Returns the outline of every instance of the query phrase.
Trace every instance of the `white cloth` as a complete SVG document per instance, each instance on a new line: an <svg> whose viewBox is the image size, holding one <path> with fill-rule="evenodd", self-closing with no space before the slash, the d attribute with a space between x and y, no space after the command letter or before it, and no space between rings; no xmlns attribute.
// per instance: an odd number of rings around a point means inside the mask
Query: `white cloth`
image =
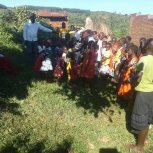
<svg viewBox="0 0 153 153"><path fill-rule="evenodd" d="M40 53L46 49L46 48L43 44L43 46L38 45L38 53Z"/></svg>
<svg viewBox="0 0 153 153"><path fill-rule="evenodd" d="M88 38L88 42L93 41L95 42L96 41L93 36L92 36Z"/></svg>
<svg viewBox="0 0 153 153"><path fill-rule="evenodd" d="M104 74L102 75L110 74L110 67L107 65L102 65L99 71L99 73Z"/></svg>
<svg viewBox="0 0 153 153"><path fill-rule="evenodd" d="M62 54L62 58L66 63L66 53L64 53Z"/></svg>
<svg viewBox="0 0 153 153"><path fill-rule="evenodd" d="M41 30L45 32L51 32L53 31L43 26L39 23L32 23L30 20L29 22L25 23L23 30L23 37L25 41L37 41L38 40L37 36L38 30Z"/></svg>
<svg viewBox="0 0 153 153"><path fill-rule="evenodd" d="M104 57L106 50L106 48L102 48L101 51L102 49L102 55L101 53L102 57Z"/></svg>
<svg viewBox="0 0 153 153"><path fill-rule="evenodd" d="M98 53L97 57L97 61L100 62L102 59L102 43L103 41L99 39L97 43L97 44L99 47L98 51L96 52Z"/></svg>
<svg viewBox="0 0 153 153"><path fill-rule="evenodd" d="M76 39L76 40L80 40L81 38L79 33L77 31L76 33L75 31L74 36Z"/></svg>
<svg viewBox="0 0 153 153"><path fill-rule="evenodd" d="M44 72L51 70L53 70L53 68L51 60L48 58L46 58L46 59L42 61L42 65L40 69L40 71L46 71Z"/></svg>
<svg viewBox="0 0 153 153"><path fill-rule="evenodd" d="M4 55L2 54L0 54L0 57L4 57Z"/></svg>

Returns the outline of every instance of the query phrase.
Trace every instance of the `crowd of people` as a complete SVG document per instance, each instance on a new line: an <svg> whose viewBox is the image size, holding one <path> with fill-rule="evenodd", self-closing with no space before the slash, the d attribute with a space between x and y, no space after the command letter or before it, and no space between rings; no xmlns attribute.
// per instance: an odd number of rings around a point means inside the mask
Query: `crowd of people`
<svg viewBox="0 0 153 153"><path fill-rule="evenodd" d="M131 119L131 125L133 129L138 135L138 141L136 145L129 146L129 148L136 152L144 152L144 145L146 137L148 132L149 124L153 123L153 73L152 69L153 57L153 39L149 39L141 38L139 47L132 43L132 38L129 36L119 39L115 37L106 36L104 32L97 33L96 31L92 31L84 28L75 28L73 24L68 31L65 24L66 23L62 23L62 28L58 31L56 36L46 40L37 40L37 33L39 29L49 33L53 31L35 22L35 17L34 15L30 17L30 21L25 24L23 32L24 39L27 46L25 53L26 60L26 64L31 66L35 72L42 74L48 82L55 78L59 81L67 80L71 83L73 87L77 87L77 82L79 78L85 78L90 84L95 78L97 79L103 77L108 78L119 86L117 95L125 98L129 98L134 95L134 90L138 91L136 95L136 99L134 105L134 107Z"/></svg>
<svg viewBox="0 0 153 153"><path fill-rule="evenodd" d="M47 81L49 81L54 78L56 78L60 81L61 80L67 80L75 86L79 78L85 78L90 84L95 78L106 77L110 78L112 82L120 84L120 87L118 93L119 96L129 97L129 94L131 94L134 88L135 77L134 72L135 74L135 67L137 63L142 55L141 49L132 43L131 42L132 37L128 36L118 40L114 37L111 38L106 36L103 32L98 33L94 31L89 30L85 30L84 28L74 30L76 28L72 25L69 31L63 30L64 26L63 25L59 32L59 37L54 37L50 39L44 40L38 40L37 52L35 58L33 67L34 67L35 72L39 72L45 76ZM141 39L141 43L144 43L145 39Z"/></svg>
<svg viewBox="0 0 153 153"><path fill-rule="evenodd" d="M129 36L119 39L119 40L114 37L106 36L103 32L97 33L98 32L82 28L75 28L73 24L68 31L64 22L61 29L57 31L57 37L52 37L51 39L43 40L39 40L38 43L35 59L34 70L37 72L41 72L45 75L47 80L53 78L57 78L57 80L67 80L73 84L71 85L77 85L78 78L83 78L87 80L91 83L95 78L105 77L110 78L112 82L116 83L120 86L118 90L118 96L126 97L131 99L134 95L134 91L137 91L133 109L131 117L131 128L133 132L137 134L137 143L134 145L129 145L128 148L134 152L144 152L144 146L145 142L148 132L149 126L153 121L153 73L152 69L153 57L153 38L149 39L141 38L139 47L132 43L132 38ZM40 29L42 30L50 32L50 31L42 28Z"/></svg>

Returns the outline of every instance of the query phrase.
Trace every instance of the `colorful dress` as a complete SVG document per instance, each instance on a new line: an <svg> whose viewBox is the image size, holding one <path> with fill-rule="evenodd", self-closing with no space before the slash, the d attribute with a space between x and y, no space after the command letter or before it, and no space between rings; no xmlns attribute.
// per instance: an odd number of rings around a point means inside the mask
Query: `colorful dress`
<svg viewBox="0 0 153 153"><path fill-rule="evenodd" d="M95 71L95 53L94 49L89 49L85 56L85 59L84 59L80 74L80 77L88 78L89 79L93 79Z"/></svg>
<svg viewBox="0 0 153 153"><path fill-rule="evenodd" d="M102 65L99 71L99 73L106 75L106 74L110 74L110 67L109 64L110 66L111 53L112 55L111 50L108 50L103 53L103 57L107 59L106 60L102 62Z"/></svg>
<svg viewBox="0 0 153 153"><path fill-rule="evenodd" d="M131 82L133 71L134 73L134 69L136 65L136 64L138 61L137 57L135 57L131 59L128 63L128 68L124 70L126 71L123 72L121 83L121 85L119 89L118 94L120 96L127 96L134 90L134 86L132 84L132 80Z"/></svg>
<svg viewBox="0 0 153 153"><path fill-rule="evenodd" d="M75 61L71 59L67 62L67 68L66 66L68 78L69 81L73 81L77 79L78 77L77 65Z"/></svg>
<svg viewBox="0 0 153 153"><path fill-rule="evenodd" d="M63 73L64 66L64 62L63 58L60 57L57 62L57 64L54 71L54 77L59 79L60 78L63 76L64 72Z"/></svg>
<svg viewBox="0 0 153 153"><path fill-rule="evenodd" d="M13 75L17 75L17 73L18 73L16 68L14 64L12 63L10 59L1 54L0 55L0 69L2 69L9 73Z"/></svg>

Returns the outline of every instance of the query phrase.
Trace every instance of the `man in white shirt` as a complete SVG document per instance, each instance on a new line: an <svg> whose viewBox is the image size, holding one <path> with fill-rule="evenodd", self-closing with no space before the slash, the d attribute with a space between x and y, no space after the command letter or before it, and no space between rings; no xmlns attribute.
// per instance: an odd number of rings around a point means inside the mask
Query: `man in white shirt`
<svg viewBox="0 0 153 153"><path fill-rule="evenodd" d="M37 51L37 44L38 36L37 38L38 30L41 30L45 32L52 32L52 30L47 28L43 26L39 23L37 23L35 22L36 16L37 15L33 14L30 16L30 20L26 23L25 24L23 30L23 35L24 41L26 45L25 57L26 63L26 64L30 65L30 66L34 64Z"/></svg>

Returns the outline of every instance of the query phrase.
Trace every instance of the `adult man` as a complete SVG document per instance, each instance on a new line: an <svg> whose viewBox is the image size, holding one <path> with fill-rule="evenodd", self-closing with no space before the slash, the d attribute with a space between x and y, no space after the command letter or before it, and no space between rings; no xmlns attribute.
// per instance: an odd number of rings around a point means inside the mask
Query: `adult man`
<svg viewBox="0 0 153 153"><path fill-rule="evenodd" d="M30 66L32 66L34 64L37 51L37 43L38 37L37 39L38 30L41 30L45 32L51 32L53 31L43 26L39 23L37 23L35 22L36 16L37 15L33 14L30 16L30 20L26 23L25 24L23 30L23 37L27 48L26 48L25 52L25 56L26 64Z"/></svg>
<svg viewBox="0 0 153 153"><path fill-rule="evenodd" d="M60 30L60 38L65 39L66 37L67 32L68 34L68 30L66 28L66 23L64 22L62 22L62 28Z"/></svg>
<svg viewBox="0 0 153 153"><path fill-rule="evenodd" d="M144 153L144 148L145 140L147 136L150 124L153 124L153 70L152 66L153 60L153 38L152 38L148 40L147 40L146 44L144 47L144 48L146 52L146 56L141 57L141 58L137 65L137 69L139 78L139 83L137 87L136 88L137 93L136 98L134 105L131 121L131 125L133 129L136 133L138 137L138 139L136 145L130 145L129 147L132 152L140 153Z"/></svg>

